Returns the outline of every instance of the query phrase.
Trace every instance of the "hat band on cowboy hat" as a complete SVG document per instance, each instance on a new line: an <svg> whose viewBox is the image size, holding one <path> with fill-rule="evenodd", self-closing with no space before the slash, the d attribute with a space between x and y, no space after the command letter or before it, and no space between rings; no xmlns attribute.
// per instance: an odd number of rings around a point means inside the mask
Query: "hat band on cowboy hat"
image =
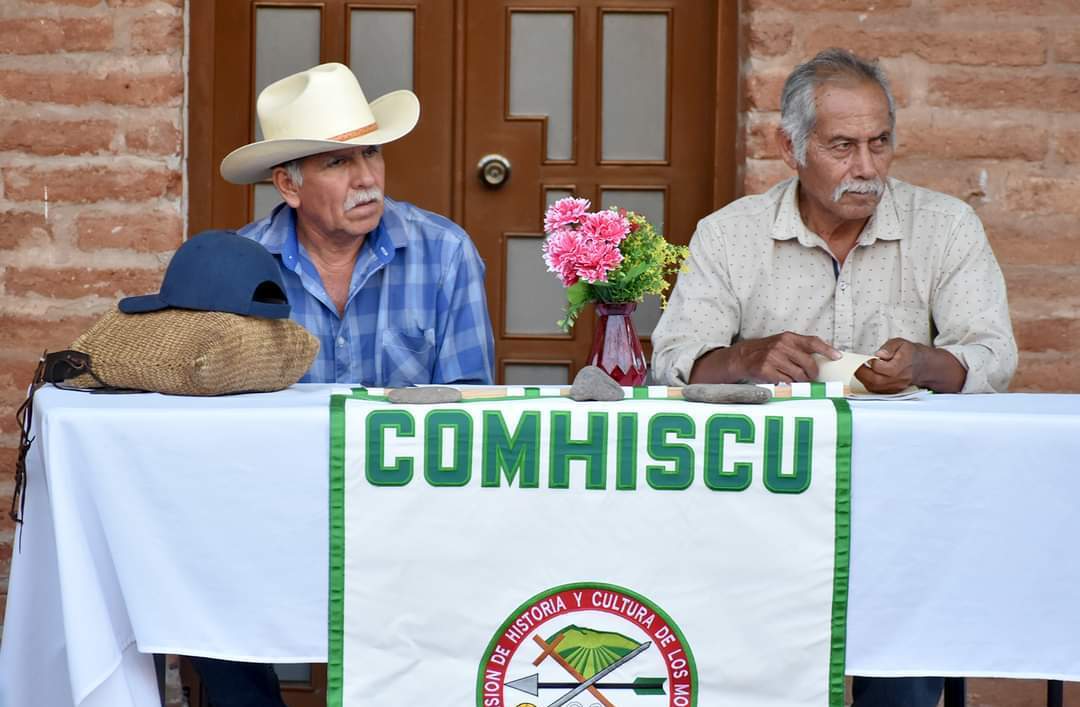
<svg viewBox="0 0 1080 707"><path fill-rule="evenodd" d="M225 157L220 166L221 175L229 182L243 184L269 179L273 167L295 159L339 149L346 145L381 145L403 137L415 127L420 113L419 101L413 92L408 90L393 91L369 103L351 69L339 63L328 63L291 75L269 85L259 95L256 108L264 139L238 148Z"/></svg>

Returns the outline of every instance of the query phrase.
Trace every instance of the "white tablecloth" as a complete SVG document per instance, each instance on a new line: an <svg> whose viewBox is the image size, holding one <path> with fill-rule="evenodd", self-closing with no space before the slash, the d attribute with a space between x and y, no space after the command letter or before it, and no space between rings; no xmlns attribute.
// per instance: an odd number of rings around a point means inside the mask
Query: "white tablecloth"
<svg viewBox="0 0 1080 707"><path fill-rule="evenodd" d="M174 653L276 662L320 662L326 660L328 396L340 386L296 386L280 393L203 399L153 395L97 395L44 388L35 397L35 426L25 523L13 560L0 662L0 706L147 707L158 703L150 653ZM1075 601L1080 574L1074 543L1080 535L1080 462L1080 395L938 396L923 400L853 402L853 507L847 667L850 674L987 676L1080 679L1080 602Z"/></svg>

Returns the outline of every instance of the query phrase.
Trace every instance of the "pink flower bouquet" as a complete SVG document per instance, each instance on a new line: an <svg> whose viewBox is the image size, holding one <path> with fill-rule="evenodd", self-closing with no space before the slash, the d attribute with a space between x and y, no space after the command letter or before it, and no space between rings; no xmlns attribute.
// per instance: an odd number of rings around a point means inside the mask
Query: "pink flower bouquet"
<svg viewBox="0 0 1080 707"><path fill-rule="evenodd" d="M558 323L565 331L569 331L585 305L590 302L620 303L641 302L646 294L657 294L665 304L664 292L670 287L667 276L678 271L689 250L685 247L669 244L641 215L617 207L591 213L589 200L569 197L557 201L548 208L544 219L545 241L542 254L549 270L556 274L567 289L568 305L565 318Z"/></svg>

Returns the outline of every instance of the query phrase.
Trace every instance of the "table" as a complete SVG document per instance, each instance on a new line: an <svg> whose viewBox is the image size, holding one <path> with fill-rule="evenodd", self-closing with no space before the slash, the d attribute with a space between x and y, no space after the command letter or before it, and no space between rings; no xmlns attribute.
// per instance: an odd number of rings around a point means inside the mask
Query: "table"
<svg viewBox="0 0 1080 707"><path fill-rule="evenodd" d="M328 397L342 386L299 385L276 393L207 398L95 394L44 387L36 395L25 524L16 542L0 658L0 706L53 705L99 707L148 707L158 700L150 652L278 662L321 662L326 660ZM1075 601L1080 572L1073 541L1080 536L1080 395L937 395L922 400L853 402L853 501L847 669L852 674L892 676L934 674L1079 680L1080 669L1080 602Z"/></svg>

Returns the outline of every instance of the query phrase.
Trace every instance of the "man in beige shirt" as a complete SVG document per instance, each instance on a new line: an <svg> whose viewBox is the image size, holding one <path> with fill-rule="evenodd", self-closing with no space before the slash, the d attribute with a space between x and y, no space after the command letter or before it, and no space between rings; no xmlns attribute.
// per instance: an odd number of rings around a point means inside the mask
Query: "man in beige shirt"
<svg viewBox="0 0 1080 707"><path fill-rule="evenodd" d="M817 373L813 352L837 359L841 350L878 356L855 374L873 392L897 392L912 384L940 392L1004 392L1018 362L1010 321L1004 280L976 214L964 201L886 177L893 155L894 103L885 74L876 66L842 50L828 50L795 69L784 86L779 140L783 158L798 174L760 195L744 197L702 220L691 242L687 271L681 274L668 306L654 332L653 375L661 382L676 385L692 382L784 382L813 380Z"/></svg>
<svg viewBox="0 0 1080 707"><path fill-rule="evenodd" d="M855 374L871 392L898 392L912 384L940 392L1004 392L1018 363L1003 278L975 212L963 201L886 177L894 148L895 107L887 79L877 66L842 50L827 50L792 71L783 88L779 142L785 162L799 173L761 195L744 197L702 220L691 242L687 271L680 275L669 304L653 334L653 375L659 382L676 385L694 382L787 382L812 380L818 375L813 353L837 359L844 350L878 356ZM854 678L854 707L935 707L942 693L942 678Z"/></svg>

